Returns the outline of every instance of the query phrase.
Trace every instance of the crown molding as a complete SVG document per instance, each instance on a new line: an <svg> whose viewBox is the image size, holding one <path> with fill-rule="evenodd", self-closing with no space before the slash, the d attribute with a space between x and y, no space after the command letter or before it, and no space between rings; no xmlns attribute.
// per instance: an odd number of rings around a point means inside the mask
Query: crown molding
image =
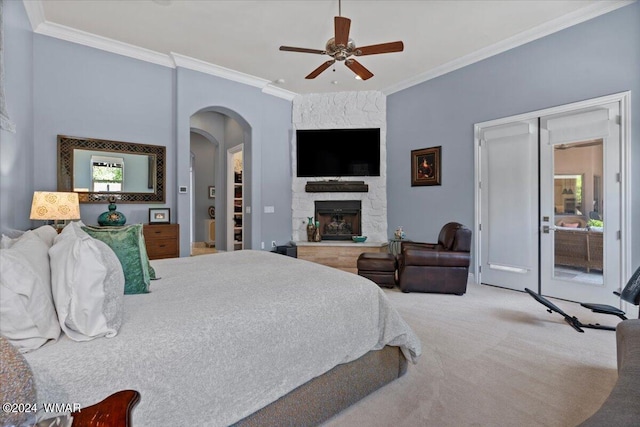
<svg viewBox="0 0 640 427"><path fill-rule="evenodd" d="M23 4L25 9L33 31L35 31L41 24L45 22L45 15L43 6L41 0L23 0Z"/></svg>
<svg viewBox="0 0 640 427"><path fill-rule="evenodd" d="M45 21L41 24L38 27L34 32L40 34L79 44L109 52L152 63L168 67L173 67L173 62L168 55L112 39L62 25Z"/></svg>
<svg viewBox="0 0 640 427"><path fill-rule="evenodd" d="M277 87L272 84L267 84L262 90L263 93L274 96L284 99L288 101L292 101L298 94L294 92L278 87Z"/></svg>
<svg viewBox="0 0 640 427"><path fill-rule="evenodd" d="M523 32L509 38L466 55L388 87L382 90L385 95L389 95L446 74L517 47L578 24L631 4L637 0L616 0L614 1L602 1L555 19Z"/></svg>
<svg viewBox="0 0 640 427"><path fill-rule="evenodd" d="M293 92L273 86L271 81L254 76L213 64L194 58L183 55L173 52L170 55L173 60L175 67L179 67L189 69L233 81L252 86L261 89L263 93L285 99L291 101L297 94Z"/></svg>
<svg viewBox="0 0 640 427"><path fill-rule="evenodd" d="M260 88L262 88L271 82L270 81L237 71L220 66L197 59L172 52L170 54L176 67L180 67L185 68L234 81Z"/></svg>
<svg viewBox="0 0 640 427"><path fill-rule="evenodd" d="M237 71L172 52L168 55L144 48L73 28L46 21L40 0L24 0L25 5L29 4L33 11L28 15L35 33L63 40L159 65L171 68L182 67L259 88L266 94L278 97L291 101L296 93L272 86L270 81Z"/></svg>

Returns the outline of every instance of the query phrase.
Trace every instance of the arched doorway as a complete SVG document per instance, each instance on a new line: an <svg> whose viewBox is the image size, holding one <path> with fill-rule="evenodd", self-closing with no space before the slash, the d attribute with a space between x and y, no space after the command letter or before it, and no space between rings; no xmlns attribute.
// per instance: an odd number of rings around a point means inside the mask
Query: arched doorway
<svg viewBox="0 0 640 427"><path fill-rule="evenodd" d="M250 150L251 144L251 129L247 122L235 112L222 107L209 107L199 111L190 117L190 150L194 152L192 172L194 177L191 187L190 220L191 246L198 245L198 250L192 250L192 254L239 249L250 248L251 236L251 212L242 212L242 227L243 245L234 245L232 240L237 232L237 217L233 205L233 187L234 171L229 168L226 155L229 150L238 151L238 147L242 147L243 159L243 182L242 195L244 200L250 200L251 190Z"/></svg>

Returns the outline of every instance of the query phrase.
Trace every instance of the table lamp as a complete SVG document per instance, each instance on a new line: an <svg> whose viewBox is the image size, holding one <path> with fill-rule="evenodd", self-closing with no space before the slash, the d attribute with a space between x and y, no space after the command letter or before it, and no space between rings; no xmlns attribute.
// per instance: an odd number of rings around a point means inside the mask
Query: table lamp
<svg viewBox="0 0 640 427"><path fill-rule="evenodd" d="M54 221L53 226L59 231L66 225L66 221L71 220L76 220L80 219L80 215L78 194L73 192L52 192L34 191L30 216L30 220Z"/></svg>

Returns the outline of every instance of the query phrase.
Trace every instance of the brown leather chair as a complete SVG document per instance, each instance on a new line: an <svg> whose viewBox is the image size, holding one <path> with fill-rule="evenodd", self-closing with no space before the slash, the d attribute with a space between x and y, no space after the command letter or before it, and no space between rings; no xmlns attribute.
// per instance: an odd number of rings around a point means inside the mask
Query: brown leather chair
<svg viewBox="0 0 640 427"><path fill-rule="evenodd" d="M404 292L411 292L448 293L461 295L466 292L470 259L470 252L472 231L461 224L454 222L450 222L444 226L440 232L437 243L402 242L401 252L398 256L398 276L400 289Z"/></svg>

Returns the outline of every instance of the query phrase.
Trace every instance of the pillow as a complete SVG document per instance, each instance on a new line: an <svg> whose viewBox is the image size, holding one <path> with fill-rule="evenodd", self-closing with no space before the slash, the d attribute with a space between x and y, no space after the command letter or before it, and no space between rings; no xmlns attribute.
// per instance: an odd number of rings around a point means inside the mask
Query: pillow
<svg viewBox="0 0 640 427"><path fill-rule="evenodd" d="M37 349L51 339L56 340L60 334L60 328L52 299L48 249L47 245L32 231L28 231L9 248L0 250L0 333L22 352L26 352Z"/></svg>
<svg viewBox="0 0 640 427"><path fill-rule="evenodd" d="M31 230L49 247L51 247L57 235L57 231L49 225L47 225ZM0 248L4 249L9 248L26 232L22 231L14 230L7 235L3 234L0 242Z"/></svg>
<svg viewBox="0 0 640 427"><path fill-rule="evenodd" d="M580 224L581 223L575 222L577 223L562 223L561 225L568 228L578 228Z"/></svg>
<svg viewBox="0 0 640 427"><path fill-rule="evenodd" d="M117 334L122 322L124 286L125 280L121 264L112 249L103 242L93 238L83 231L79 223L69 223L56 239L55 243L49 250L53 297L61 329L74 341L86 341L100 337L112 337Z"/></svg>
<svg viewBox="0 0 640 427"><path fill-rule="evenodd" d="M10 248L17 239L13 239L8 236L4 234L2 234L0 241L0 249L6 249Z"/></svg>
<svg viewBox="0 0 640 427"><path fill-rule="evenodd" d="M6 231L3 231L2 236L1 243L2 241L0 248L6 248L10 246L14 242L26 232L22 230L10 229ZM5 246L6 242L10 243L9 246Z"/></svg>
<svg viewBox="0 0 640 427"><path fill-rule="evenodd" d="M142 224L136 224L122 227L96 227L84 226L81 228L91 236L106 243L115 253L122 265L125 279L125 294L149 293L150 275L149 262L143 235Z"/></svg>
<svg viewBox="0 0 640 427"><path fill-rule="evenodd" d="M53 227L49 225L45 225L35 229L33 231L49 248L53 245L55 240L58 235L57 230Z"/></svg>
<svg viewBox="0 0 640 427"><path fill-rule="evenodd" d="M24 358L16 348L4 337L0 335L0 395L3 404L8 403L21 403L30 405L36 403L36 390L32 372L30 367ZM36 411L20 411L12 412L4 410L0 412L0 425L5 426L31 426L35 424L36 418Z"/></svg>

